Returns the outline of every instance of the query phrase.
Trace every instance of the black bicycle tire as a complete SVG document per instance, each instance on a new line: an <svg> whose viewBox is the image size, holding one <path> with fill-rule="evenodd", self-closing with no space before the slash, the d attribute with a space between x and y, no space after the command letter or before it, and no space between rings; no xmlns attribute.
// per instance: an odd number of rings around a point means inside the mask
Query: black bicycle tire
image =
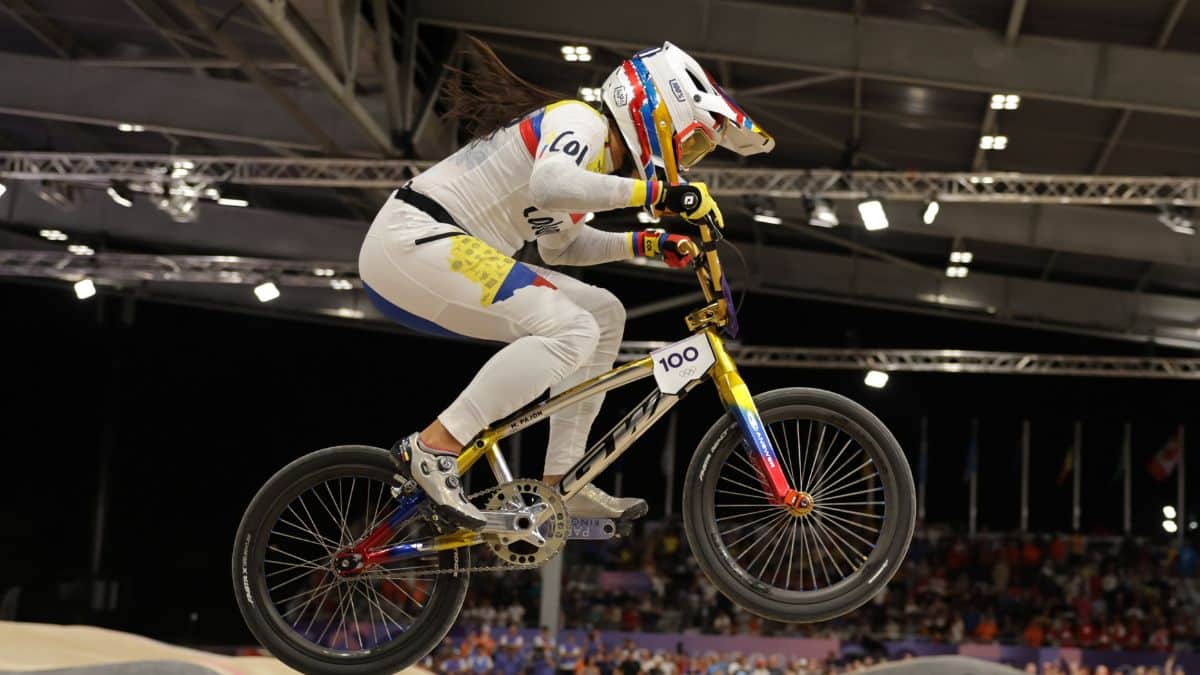
<svg viewBox="0 0 1200 675"><path fill-rule="evenodd" d="M737 573L723 551L720 535L711 511L711 496L717 473L706 474L710 466L715 467L741 443L741 434L736 421L727 413L711 427L695 450L688 466L682 509L686 536L700 568L724 595L743 608L762 617L787 623L807 623L825 621L850 612L864 604L883 588L900 567L912 538L916 516L916 495L910 468L900 445L882 422L866 408L843 396L823 390L804 388L788 388L769 391L755 397L755 403L766 427L775 422L779 411L806 407L824 410L851 422L865 432L874 446L864 448L876 462L887 495L889 482L895 499L890 499L885 507L888 514L880 533L880 538L862 569L867 583L856 584L840 582L829 587L837 592L820 594L806 592L770 593L753 587ZM821 598L815 601L804 601L804 596Z"/></svg>
<svg viewBox="0 0 1200 675"><path fill-rule="evenodd" d="M304 673L336 675L370 675L396 672L415 663L435 649L452 627L464 602L469 582L469 572L440 575L431 593L429 603L418 618L419 623L408 630L404 636L380 650L380 654L354 659L334 659L303 647L303 643L266 608L273 606L265 592L263 575L253 573L261 568L262 560L256 542L267 540L263 534L274 526L267 518L295 487L321 473L357 467L376 475L390 477L396 469L387 450L366 446L337 446L316 451L300 457L277 472L262 486L249 505L238 528L232 562L234 590L240 612L255 638L280 661ZM439 553L442 567L457 566L465 568L470 566L469 549L461 548Z"/></svg>

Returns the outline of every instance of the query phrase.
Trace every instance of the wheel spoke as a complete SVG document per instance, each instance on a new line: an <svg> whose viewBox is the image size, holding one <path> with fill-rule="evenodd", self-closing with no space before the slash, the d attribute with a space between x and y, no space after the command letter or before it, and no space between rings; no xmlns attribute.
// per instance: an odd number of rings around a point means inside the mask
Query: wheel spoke
<svg viewBox="0 0 1200 675"><path fill-rule="evenodd" d="M884 516L862 511L857 511L830 506L827 504L821 504L819 509L823 512L833 511L848 514L852 516L882 520Z"/></svg>
<svg viewBox="0 0 1200 675"><path fill-rule="evenodd" d="M785 520L778 533L774 536L775 542L763 563L762 569L759 574L759 578L762 579L762 574L765 573L767 567L782 542L786 537L786 533L795 520L794 517L789 520ZM772 576L772 584L774 584L774 577L778 574ZM779 572L777 567L776 572Z"/></svg>
<svg viewBox="0 0 1200 675"><path fill-rule="evenodd" d="M767 493L763 489L761 485L755 486L745 484L726 475L722 474L721 476L721 480L726 480L736 485L750 490L756 492L750 496L757 497L768 497Z"/></svg>
<svg viewBox="0 0 1200 675"><path fill-rule="evenodd" d="M777 456L785 470L789 484L793 486L796 485L794 473L790 465L786 448L779 443L771 426L767 426L767 430L770 437ZM784 438L787 438L785 433Z"/></svg>
<svg viewBox="0 0 1200 675"><path fill-rule="evenodd" d="M814 519L815 526L821 529L829 538L829 542L830 550L836 550L837 552L847 564L850 572L854 572L857 568L850 556L845 553L847 549L856 556L860 555L857 550L850 546L835 532L829 528L819 519ZM848 575L841 572L840 565L837 565L839 573L844 579Z"/></svg>
<svg viewBox="0 0 1200 675"><path fill-rule="evenodd" d="M863 454L861 448L855 453L847 458L848 464L827 476L823 476L819 484L814 485L811 493L816 494L830 488L834 487L864 468L870 466L869 456L864 459L860 464L852 464L848 461L858 457L858 455Z"/></svg>
<svg viewBox="0 0 1200 675"><path fill-rule="evenodd" d="M732 549L739 543L761 530L761 527L768 527L773 525L776 521L776 519L782 519L786 514L786 512L781 512L772 517L766 517L768 518L773 518L758 528L754 529L738 538L737 540L729 544L726 548L728 549Z"/></svg>
<svg viewBox="0 0 1200 675"><path fill-rule="evenodd" d="M799 526L797 521L794 518L790 532L790 541L788 547L788 563L786 567L785 588L791 589L790 579L793 567L793 558L795 551L795 541L796 531Z"/></svg>
<svg viewBox="0 0 1200 675"><path fill-rule="evenodd" d="M825 470L813 482L812 492L819 491L830 472L836 472L837 462L854 441L853 437L848 436L846 441L836 455L826 466ZM852 458L857 454L862 452L862 448L857 448L855 455L851 455Z"/></svg>
<svg viewBox="0 0 1200 675"><path fill-rule="evenodd" d="M863 476L853 481L837 487L845 488L850 487L870 479L879 474L877 472L866 476ZM820 499L823 492L819 493L812 493L814 500ZM831 485L828 489L835 487Z"/></svg>
<svg viewBox="0 0 1200 675"><path fill-rule="evenodd" d="M718 494L726 494L739 497L756 498L761 498L765 496L763 493L755 494L746 493L738 491L726 490L717 487L714 491Z"/></svg>
<svg viewBox="0 0 1200 675"><path fill-rule="evenodd" d="M761 536L754 539L743 551L736 556L739 561L752 550L763 544L762 552L766 550L770 547L764 544L770 541L770 536ZM779 518L757 528L753 533L756 534L766 531L766 535L769 535L782 524L786 522L786 512L781 512ZM751 565L758 559L757 555L752 561Z"/></svg>
<svg viewBox="0 0 1200 675"><path fill-rule="evenodd" d="M835 501L844 497L855 496L883 491L882 485L873 487L858 491L846 493L836 493L833 495L829 495L823 494L820 498L821 503L827 503L830 501ZM818 499L814 494L814 500Z"/></svg>

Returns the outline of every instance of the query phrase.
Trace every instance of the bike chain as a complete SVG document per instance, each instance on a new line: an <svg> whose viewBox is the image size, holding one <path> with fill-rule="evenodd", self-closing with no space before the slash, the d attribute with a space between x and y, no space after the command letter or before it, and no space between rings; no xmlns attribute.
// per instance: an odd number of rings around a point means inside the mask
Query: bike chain
<svg viewBox="0 0 1200 675"><path fill-rule="evenodd" d="M456 566L450 569L438 569L425 572L422 576L426 575L433 576L439 575L458 574L466 572L474 573L481 572L509 572L538 569L544 564L561 553L562 547L560 546L558 551L553 552L549 557L542 561L534 563L520 564L507 563L499 565L462 567ZM468 501L474 502L476 498L496 492L510 484L504 484L476 492L466 496ZM486 543L490 543L486 539L492 535L484 535Z"/></svg>

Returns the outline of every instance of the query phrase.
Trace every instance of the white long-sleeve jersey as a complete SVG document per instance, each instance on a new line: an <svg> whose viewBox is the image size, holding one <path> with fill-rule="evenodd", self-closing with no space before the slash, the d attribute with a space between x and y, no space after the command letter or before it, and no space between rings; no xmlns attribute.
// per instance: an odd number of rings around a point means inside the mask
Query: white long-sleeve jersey
<svg viewBox="0 0 1200 675"><path fill-rule="evenodd" d="M583 221L586 213L655 203L661 189L658 181L642 181L610 175L612 158L606 147L609 136L607 119L583 102L570 100L553 103L490 135L473 141L414 179L411 188L439 203L460 225L501 252L510 255L530 241L536 241L543 259L550 264L587 265L633 258L632 233L610 233L587 226Z"/></svg>

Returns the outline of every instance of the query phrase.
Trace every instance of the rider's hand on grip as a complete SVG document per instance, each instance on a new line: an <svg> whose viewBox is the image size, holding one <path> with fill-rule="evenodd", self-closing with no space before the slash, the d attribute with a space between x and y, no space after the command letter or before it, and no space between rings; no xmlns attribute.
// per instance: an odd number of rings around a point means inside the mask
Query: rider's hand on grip
<svg viewBox="0 0 1200 675"><path fill-rule="evenodd" d="M634 233L634 251L637 256L663 260L669 266L673 268L682 268L688 266L693 260L692 252L697 249L689 238L682 235L670 234L661 229L649 229Z"/></svg>
<svg viewBox="0 0 1200 675"><path fill-rule="evenodd" d="M695 182L683 185L668 186L663 192L662 196L656 206L660 210L664 209L677 214L689 221L696 221L701 220L710 215L720 229L724 228L723 217L716 202L709 193L704 183Z"/></svg>

